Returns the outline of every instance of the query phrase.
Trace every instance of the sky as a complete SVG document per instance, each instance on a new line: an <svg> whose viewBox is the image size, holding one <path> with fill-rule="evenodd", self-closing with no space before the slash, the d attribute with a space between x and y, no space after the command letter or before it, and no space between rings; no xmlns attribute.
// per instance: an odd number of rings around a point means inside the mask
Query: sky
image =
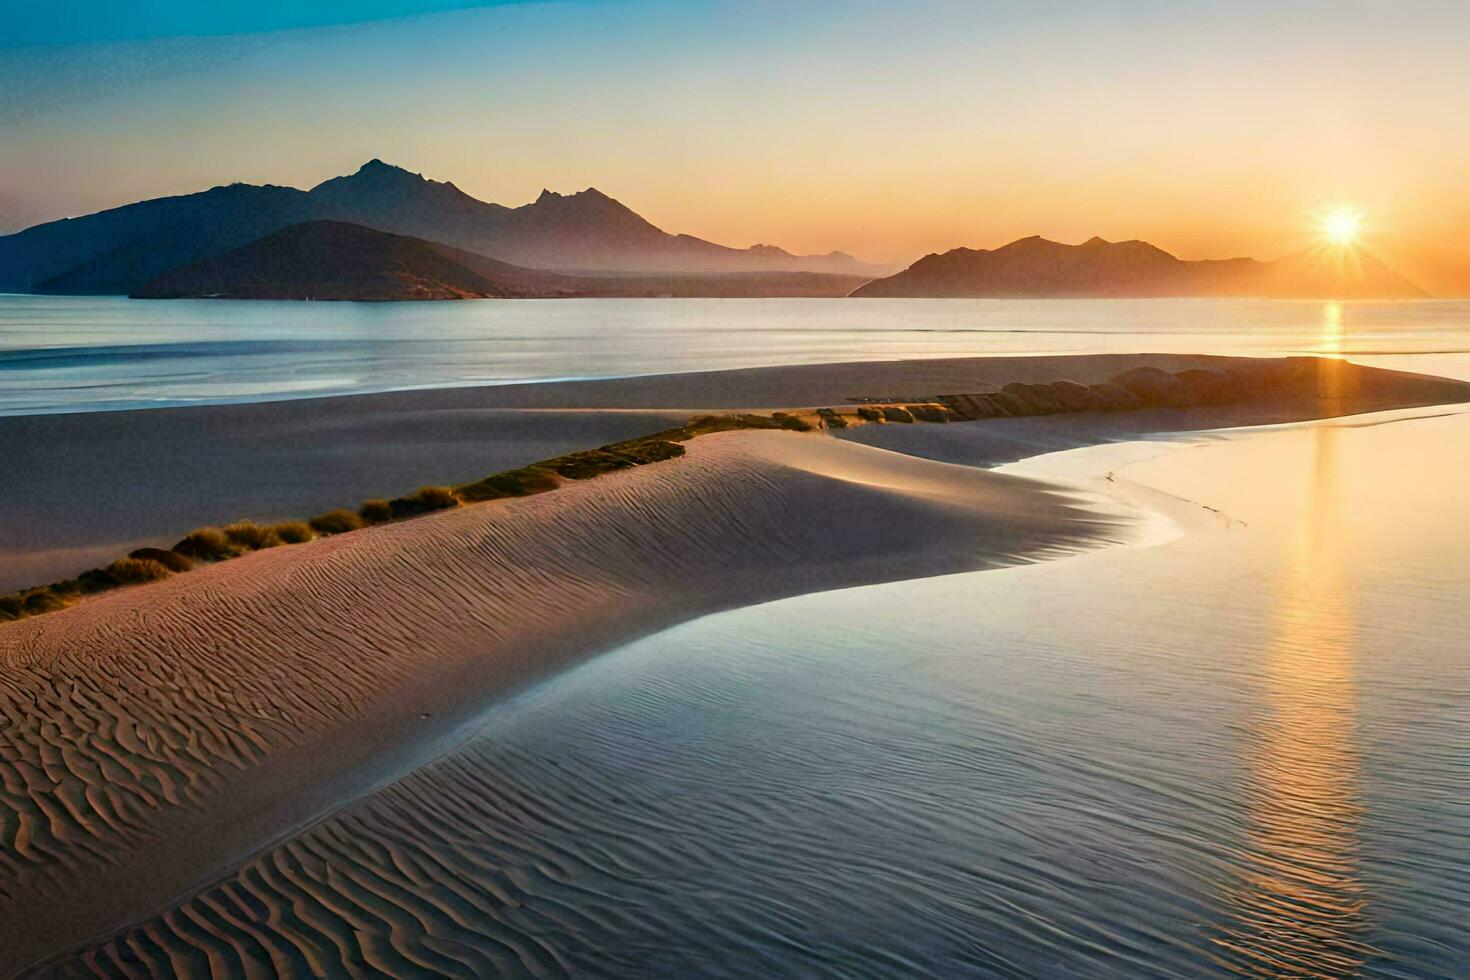
<svg viewBox="0 0 1470 980"><path fill-rule="evenodd" d="M194 4L173 0L32 4L0 0L10 11L0 21L0 230L238 180L308 187L377 157L509 206L531 201L543 187L566 192L596 185L663 228L741 247L763 241L801 252L848 251L870 260L902 262L956 246L993 247L1032 233L1063 241L1144 238L1185 258L1281 255L1312 244L1320 214L1341 206L1363 211L1367 247L1437 295L1470 295L1470 126L1465 121L1470 99L1470 5L1456 0L975 2L623 0L482 3L405 0Z"/></svg>

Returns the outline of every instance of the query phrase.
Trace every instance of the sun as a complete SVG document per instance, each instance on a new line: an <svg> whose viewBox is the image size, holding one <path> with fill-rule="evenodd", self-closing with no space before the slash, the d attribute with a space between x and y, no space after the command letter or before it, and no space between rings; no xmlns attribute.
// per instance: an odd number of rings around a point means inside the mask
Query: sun
<svg viewBox="0 0 1470 980"><path fill-rule="evenodd" d="M1335 246L1345 248L1357 244L1362 230L1363 214L1358 210L1347 208L1338 208L1327 213L1321 218L1320 231L1327 242Z"/></svg>

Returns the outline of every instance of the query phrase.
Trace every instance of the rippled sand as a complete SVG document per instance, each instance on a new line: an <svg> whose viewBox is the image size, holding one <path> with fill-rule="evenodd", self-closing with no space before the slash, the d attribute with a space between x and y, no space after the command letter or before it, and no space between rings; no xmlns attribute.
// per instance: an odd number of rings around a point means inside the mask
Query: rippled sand
<svg viewBox="0 0 1470 980"><path fill-rule="evenodd" d="M152 584L100 596L77 607L0 628L0 780L0 915L7 931L2 969L9 970L163 905L274 839L441 751L486 699L619 639L707 611L813 590L993 566L1074 548L1119 532L1121 518L1108 517L1038 483L807 435L743 432L696 439L683 459L628 471L531 498L479 505L246 557ZM391 885L332 878L335 887L354 888L383 913L413 919ZM251 904L256 917L284 916L295 901Z"/></svg>
<svg viewBox="0 0 1470 980"><path fill-rule="evenodd" d="M1470 416L1424 414L1188 440L1141 457L1117 446L1108 469L1201 511L1200 528L1161 547L1109 549L1032 567L812 595L689 622L561 675L496 710L470 742L261 855L197 895L58 964L60 974L207 974L691 976L1084 976L1089 977L1454 976L1470 952L1461 924L1470 901L1464 854L1470 703L1463 652L1466 471L1442 450L1470 435ZM923 466L892 478L853 456L845 477L903 483L907 492L945 492L918 480ZM825 471L840 457L816 458L801 465Z"/></svg>

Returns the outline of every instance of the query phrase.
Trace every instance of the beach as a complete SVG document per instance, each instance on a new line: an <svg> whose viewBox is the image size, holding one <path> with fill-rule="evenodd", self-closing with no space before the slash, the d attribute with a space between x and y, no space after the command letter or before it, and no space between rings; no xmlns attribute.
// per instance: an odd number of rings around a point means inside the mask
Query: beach
<svg viewBox="0 0 1470 980"><path fill-rule="evenodd" d="M296 519L370 498L410 492L420 486L463 482L546 457L658 431L702 412L843 406L850 397L980 392L1015 382L1103 382L1129 367L1152 366L1170 371L1252 364L1251 359L1162 354L917 359L684 373L609 380L436 389L354 396L169 409L0 417L0 442L8 447L10 465L0 470L0 498L11 503L0 516L0 592L58 579L144 546L168 547L191 528L246 518L261 521ZM1271 423L1322 413L1340 414L1399 406L1404 393L1387 389L1355 393L1349 402L1302 404L1300 397L1258 397L1240 404L1127 413L995 420L962 430L967 441L982 440L985 451L956 461L984 464L1005 462L1040 451L1115 439L1132 432ZM854 439L944 439L939 429L902 436L886 428L854 430ZM1420 389L1420 400L1447 401L1456 396Z"/></svg>
<svg viewBox="0 0 1470 980"><path fill-rule="evenodd" d="M1233 404L949 423L865 426L840 433L732 431L689 440L684 456L568 484L532 497L482 503L241 557L152 583L93 596L70 608L0 625L3 713L4 970L12 973L170 907L346 805L400 779L461 743L497 701L584 658L699 616L794 595L1031 563L1136 539L1149 516L1133 501L1093 484L1050 483L975 467L1158 431L1268 424L1470 399L1465 384L1327 363L1322 377L1351 380ZM1105 381L1132 367L1261 369L1265 363L1206 357L1107 356L895 362L769 369L616 381L414 392L265 404L102 414L84 431L71 415L0 419L6 435L27 447L68 439L66 457L29 470L32 492L5 486L6 499L62 503L6 517L44 546L63 527L87 528L65 555L173 541L195 522L291 515L436 480L466 480L548 454L655 429L697 411L846 405L848 398L988 390L1010 382ZM182 481L176 465L208 444L225 447L207 472ZM75 573L44 547L24 542L14 553L36 569ZM185 486L198 509L169 505L164 485Z"/></svg>

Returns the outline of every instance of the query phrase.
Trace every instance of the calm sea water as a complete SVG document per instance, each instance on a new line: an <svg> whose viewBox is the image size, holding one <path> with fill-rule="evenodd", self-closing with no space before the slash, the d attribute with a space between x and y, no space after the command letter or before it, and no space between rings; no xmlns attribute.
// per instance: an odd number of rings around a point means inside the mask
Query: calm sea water
<svg viewBox="0 0 1470 980"><path fill-rule="evenodd" d="M145 963L261 971L660 976L1458 977L1470 975L1470 525L1470 415L1461 407L1083 450L1022 463L1030 472L1073 477L1108 472L1165 500L1189 532L1155 547L1115 548L1046 564L808 596L708 617L614 651L491 710L481 731L459 750L291 839L174 911L142 923L75 967L123 970ZM1357 361L1470 378L1470 304L1462 303L594 301L393 305L148 303L92 299L0 298L0 412L79 410L435 385L888 357L1154 350L1351 355Z"/></svg>
<svg viewBox="0 0 1470 980"><path fill-rule="evenodd" d="M277 968L347 972L608 976L1461 977L1470 972L1470 569L1470 467L1464 466L1470 414L1419 413L1085 451L1037 461L1031 472L1105 472L1165 496L1190 531L1162 545L1108 550L1039 565L813 595L708 617L624 647L496 708L469 744L285 844L171 914L142 924L99 952L101 970L138 962Z"/></svg>
<svg viewBox="0 0 1470 980"><path fill-rule="evenodd" d="M535 300L381 304L199 301L133 301L121 298L0 296L0 414L113 409L517 381L619 376L828 361L1010 354L1164 351L1263 354L1330 352L1387 360L1413 370L1416 354L1470 353L1470 301L1431 301L1378 304L1229 300L1051 300L1047 301L774 299L768 300Z"/></svg>

